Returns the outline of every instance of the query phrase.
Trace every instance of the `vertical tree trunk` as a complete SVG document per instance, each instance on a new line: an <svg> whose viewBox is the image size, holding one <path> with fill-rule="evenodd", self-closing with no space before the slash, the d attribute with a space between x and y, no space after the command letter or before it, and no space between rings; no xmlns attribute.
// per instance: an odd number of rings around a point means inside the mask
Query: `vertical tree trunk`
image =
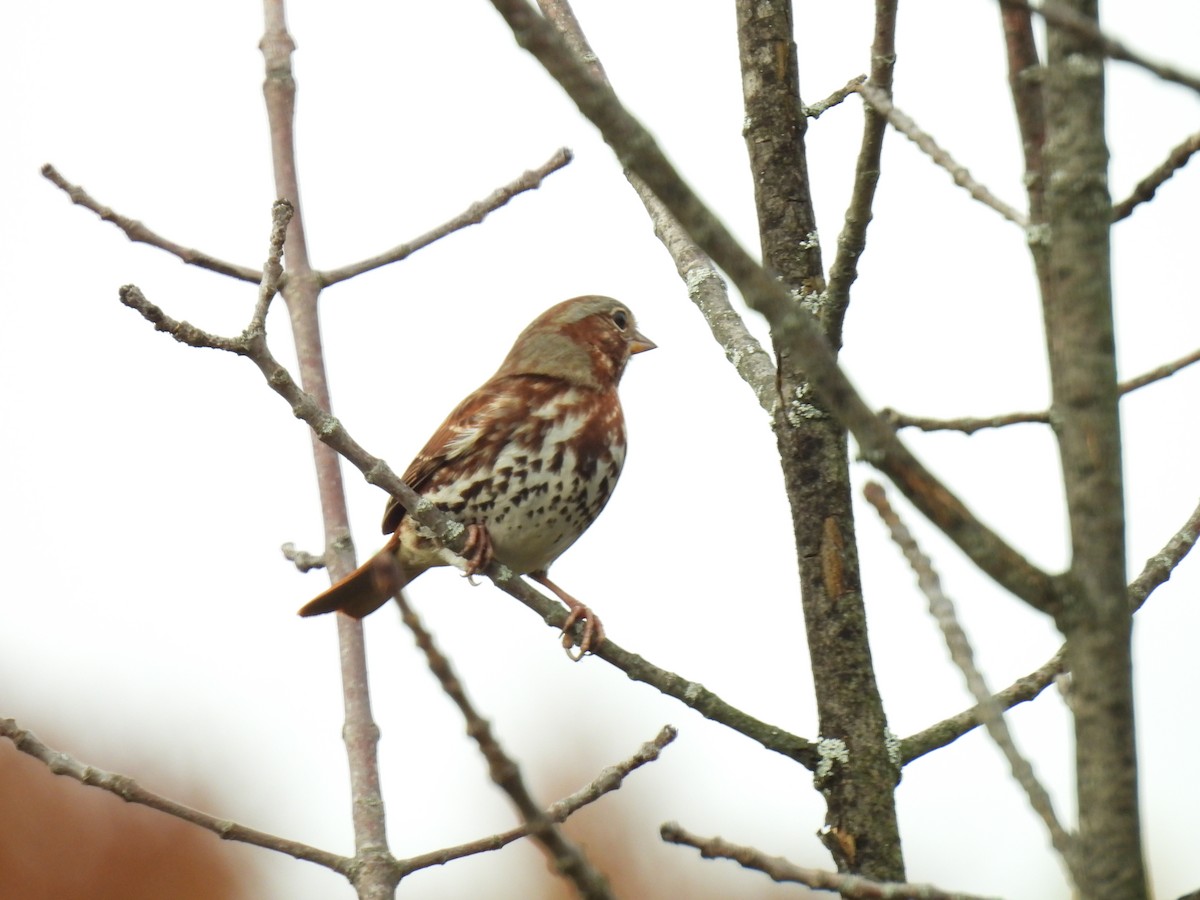
<svg viewBox="0 0 1200 900"><path fill-rule="evenodd" d="M1131 620L1126 586L1122 471L1111 290L1109 233L1111 206L1107 182L1108 153L1104 133L1104 61L1094 45L1069 30L1052 27L1048 30L1048 62L1045 83L1045 203L1049 245L1043 302L1053 391L1053 422L1058 440L1070 519L1073 556L1059 625L1067 639L1067 658L1073 677L1079 829L1075 869L1083 897L1129 900L1148 896L1140 842L1131 658ZM1068 5L1089 18L1098 18L1098 0L1069 0Z"/></svg>
<svg viewBox="0 0 1200 900"><path fill-rule="evenodd" d="M827 803L827 842L840 870L857 872L881 880L904 880L904 869L894 805L899 760L889 759L887 725L875 679L868 641L851 502L846 431L812 398L800 362L773 330L781 397L774 423L796 540L804 612L822 734L832 752L815 779ZM804 144L806 122L801 109L790 3L762 4L739 0L737 8L746 118L746 139L754 183L764 261L799 301L817 305L825 287L817 229L810 196ZM840 315L834 323L814 309L829 335L840 334Z"/></svg>

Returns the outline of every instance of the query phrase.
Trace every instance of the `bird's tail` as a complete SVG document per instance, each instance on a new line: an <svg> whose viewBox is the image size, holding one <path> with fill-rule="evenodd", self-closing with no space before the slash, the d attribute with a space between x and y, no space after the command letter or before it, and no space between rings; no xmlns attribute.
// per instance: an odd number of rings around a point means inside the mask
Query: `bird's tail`
<svg viewBox="0 0 1200 900"><path fill-rule="evenodd" d="M401 566L397 556L398 540L394 534L382 549L347 576L334 584L299 610L299 615L305 617L340 611L355 618L361 619L377 609L389 600L415 576L409 576Z"/></svg>

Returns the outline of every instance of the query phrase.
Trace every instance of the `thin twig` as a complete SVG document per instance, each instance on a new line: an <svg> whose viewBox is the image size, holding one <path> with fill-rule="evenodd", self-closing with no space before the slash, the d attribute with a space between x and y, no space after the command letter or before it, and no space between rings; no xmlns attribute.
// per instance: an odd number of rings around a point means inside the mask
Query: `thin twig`
<svg viewBox="0 0 1200 900"><path fill-rule="evenodd" d="M676 738L678 732L670 725L664 727L654 739L645 743L633 756L604 770L586 786L553 804L544 811L545 818L554 823L561 823L579 809L594 802L607 793L619 789L625 777L637 768L656 760L664 748ZM398 866L405 875L416 870L446 863L458 858L496 850L530 834L530 824L524 824L513 829L473 841L398 861Z"/></svg>
<svg viewBox="0 0 1200 900"><path fill-rule="evenodd" d="M770 356L747 328L741 316L730 302L725 282L712 262L695 243L645 183L626 167L624 174L643 204L659 238L671 257L681 278L687 286L690 298L702 314L713 336L724 350L726 357L754 393L761 407L773 417L778 400L775 366ZM539 0L539 6L549 22L556 28L574 55L601 84L609 84L602 64L588 43L568 0Z"/></svg>
<svg viewBox="0 0 1200 900"><path fill-rule="evenodd" d="M826 98L814 104L803 106L802 111L807 118L815 119L830 109L842 103L847 97L856 92L856 88L867 80L867 74L861 74L850 80L843 87L838 89Z"/></svg>
<svg viewBox="0 0 1200 900"><path fill-rule="evenodd" d="M210 831L225 839L254 845L317 864L343 874L348 873L353 861L346 857L250 828L231 820L218 818L148 790L129 777L91 766L46 745L31 732L23 729L11 718L0 718L0 736L11 740L18 750L45 764L53 774L69 777L85 785L102 789L127 801L157 810Z"/></svg>
<svg viewBox="0 0 1200 900"><path fill-rule="evenodd" d="M182 246L156 233L139 221L129 218L98 202L81 187L67 181L51 164L47 163L41 169L42 175L66 193L72 202L92 211L104 221L111 222L123 231L130 241L145 243L174 255L186 264L192 265L247 282L258 283L262 275L261 270L224 261L198 250Z"/></svg>
<svg viewBox="0 0 1200 900"><path fill-rule="evenodd" d="M945 891L932 885L920 884L876 882L861 876L801 867L782 857L771 856L757 849L728 842L718 837L704 838L690 833L673 821L660 826L660 835L664 841L696 848L705 859L721 858L733 860L745 868L761 871L776 882L796 882L817 890L836 891L849 900L985 900L979 896Z"/></svg>
<svg viewBox="0 0 1200 900"><path fill-rule="evenodd" d="M1049 24L1058 28L1072 31L1098 45L1098 49L1107 57L1136 65L1149 71L1163 80L1185 86L1200 93L1200 77L1169 64L1157 62L1135 51L1105 33L1090 19L1059 3L1050 2L1035 4L1026 0L1000 0L1001 5L1030 10L1039 15Z"/></svg>
<svg viewBox="0 0 1200 900"><path fill-rule="evenodd" d="M1026 793L1031 806L1046 826L1051 842L1069 870L1073 872L1073 840L1058 820L1049 794L1038 780L1030 763L1019 751L1003 716L1003 712L974 661L973 649L957 618L953 602L943 590L936 570L889 502L882 486L876 482L869 482L862 491L889 530L892 538L907 560L917 577L919 587L928 600L930 612L942 632L952 660L962 673L968 688L978 704L976 708L989 735L1008 761L1013 777Z"/></svg>
<svg viewBox="0 0 1200 900"><path fill-rule="evenodd" d="M885 117L869 106L863 111L863 127L851 196L843 218L843 226L838 236L834 259L830 267L825 303L821 311L824 326L834 346L840 346L844 319L849 307L851 288L858 276L858 264L866 247L867 229L873 217L873 204L880 176L883 145L887 130ZM896 58L895 38L897 15L897 0L875 0L875 20L869 81L861 81L853 89L863 96L862 90L865 86L874 95L891 99Z"/></svg>
<svg viewBox="0 0 1200 900"><path fill-rule="evenodd" d="M1189 161L1193 155L1200 151L1200 132L1196 132L1172 149L1165 160L1148 175L1137 184L1130 196L1113 206L1113 221L1116 222L1128 217L1139 204L1150 201L1158 189Z"/></svg>
<svg viewBox="0 0 1200 900"><path fill-rule="evenodd" d="M604 875L593 866L579 846L572 842L534 800L523 779L518 765L503 749L495 738L488 723L475 709L447 658L439 651L431 634L424 626L401 592L397 592L395 598L405 623L426 657L427 663L446 694L460 710L467 724L467 732L476 742L489 767L491 778L509 797L524 821L530 837L544 849L553 861L555 870L571 881L582 897L608 900L613 896Z"/></svg>
<svg viewBox="0 0 1200 900"><path fill-rule="evenodd" d="M566 147L558 149L543 165L526 171L509 183L497 189L481 200L474 203L457 216L417 237L380 254L339 268L317 272L316 276L323 288L378 268L403 260L414 253L455 232L483 222L485 218L521 193L537 189L548 176L571 162L574 154Z"/></svg>
<svg viewBox="0 0 1200 900"><path fill-rule="evenodd" d="M906 415L889 408L880 411L880 415L897 428L914 427L924 431L953 430L962 432L968 435L983 429L1004 427L1016 424L1049 424L1050 417L1048 411L1010 413L987 418L966 417L953 419L941 419ZM1122 396L1171 376L1190 365L1200 362L1200 348L1173 361L1164 364L1118 384L1118 394Z"/></svg>
<svg viewBox="0 0 1200 900"><path fill-rule="evenodd" d="M980 707L976 705L901 740L901 762L905 765L935 750L948 745L983 724L983 716ZM1007 710L1036 698L1065 670L1065 651L1061 647L1052 658L1037 669L1017 680L990 698L998 709Z"/></svg>
<svg viewBox="0 0 1200 900"><path fill-rule="evenodd" d="M1029 220L1024 214L1000 200L985 186L974 178L967 169L958 162L908 116L898 109L886 94L868 82L854 88L869 106L884 116L891 125L911 140L936 164L949 173L955 183L966 190L973 198L994 210L1007 219L1023 228L1029 227Z"/></svg>
<svg viewBox="0 0 1200 900"><path fill-rule="evenodd" d="M1135 611L1141 608L1154 590L1169 579L1174 570L1192 550L1200 537L1200 505L1198 505L1185 523L1169 540L1162 550L1147 560L1142 571L1130 584L1129 591L1131 610Z"/></svg>

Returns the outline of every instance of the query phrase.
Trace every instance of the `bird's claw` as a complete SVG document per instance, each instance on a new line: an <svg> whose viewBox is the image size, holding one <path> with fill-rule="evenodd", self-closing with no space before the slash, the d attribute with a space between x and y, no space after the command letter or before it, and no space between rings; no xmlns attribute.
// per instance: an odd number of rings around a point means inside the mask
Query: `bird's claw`
<svg viewBox="0 0 1200 900"><path fill-rule="evenodd" d="M465 559L467 564L464 571L464 576L473 587L477 585L474 576L483 571L490 565L494 557L494 552L489 532L485 526L478 524L469 524L467 528L467 538L460 555Z"/></svg>
<svg viewBox="0 0 1200 900"><path fill-rule="evenodd" d="M561 637L561 642L569 657L577 662L605 641L604 629L600 619L586 606L575 601L563 623ZM577 647L569 630L581 620L583 621L583 630Z"/></svg>

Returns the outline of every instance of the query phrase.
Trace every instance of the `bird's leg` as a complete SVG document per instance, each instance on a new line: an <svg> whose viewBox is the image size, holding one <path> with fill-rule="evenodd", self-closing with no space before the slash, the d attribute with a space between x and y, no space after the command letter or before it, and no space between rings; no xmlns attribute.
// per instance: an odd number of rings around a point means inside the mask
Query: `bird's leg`
<svg viewBox="0 0 1200 900"><path fill-rule="evenodd" d="M555 594L570 610L563 625L562 640L563 646L572 660L577 661L604 642L605 638L604 628L598 616L587 606L579 602L549 579L545 570L529 573L529 577ZM579 620L583 620L583 631L578 648L578 653L574 652L574 643L568 632Z"/></svg>
<svg viewBox="0 0 1200 900"><path fill-rule="evenodd" d="M472 577L485 569L492 563L494 555L490 534L485 525L471 524L467 526L467 539L460 554L467 562L465 576L473 587L477 584Z"/></svg>

